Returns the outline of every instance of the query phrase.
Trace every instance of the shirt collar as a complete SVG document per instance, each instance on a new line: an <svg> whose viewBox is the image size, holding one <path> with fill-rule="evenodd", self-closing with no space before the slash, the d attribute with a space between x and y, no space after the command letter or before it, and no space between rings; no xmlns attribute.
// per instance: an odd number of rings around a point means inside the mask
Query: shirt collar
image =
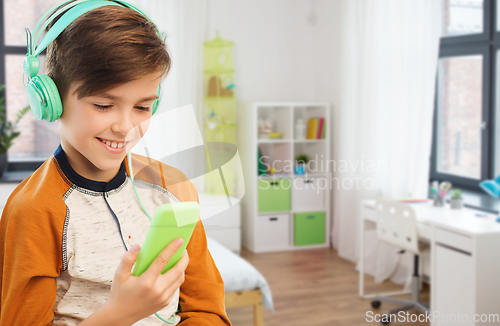
<svg viewBox="0 0 500 326"><path fill-rule="evenodd" d="M69 180L74 184L79 187L90 190L98 192L105 192L116 189L124 183L126 179L126 171L124 161L121 162L120 168L117 174L108 182L95 181L84 177L80 175L72 168L67 159L66 155L62 148L60 144L54 154L55 159L56 159L62 171Z"/></svg>

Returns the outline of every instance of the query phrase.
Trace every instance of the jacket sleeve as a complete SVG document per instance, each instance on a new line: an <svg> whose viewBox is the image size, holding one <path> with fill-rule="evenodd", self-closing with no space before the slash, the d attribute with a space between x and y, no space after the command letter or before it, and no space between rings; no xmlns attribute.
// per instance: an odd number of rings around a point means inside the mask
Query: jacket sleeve
<svg viewBox="0 0 500 326"><path fill-rule="evenodd" d="M56 279L62 271L62 239L65 215L62 216L62 224L58 225L50 218L51 213L37 208L35 203L16 202L7 203L0 222L0 326L15 325L52 325L54 314L53 310L57 292Z"/></svg>
<svg viewBox="0 0 500 326"><path fill-rule="evenodd" d="M179 314L182 320L179 325L186 326L204 326L231 325L225 311L224 292L224 284L219 272L207 247L206 234L201 219L197 224L187 248L190 260L189 264L185 272L185 280L180 289L180 302L181 310Z"/></svg>

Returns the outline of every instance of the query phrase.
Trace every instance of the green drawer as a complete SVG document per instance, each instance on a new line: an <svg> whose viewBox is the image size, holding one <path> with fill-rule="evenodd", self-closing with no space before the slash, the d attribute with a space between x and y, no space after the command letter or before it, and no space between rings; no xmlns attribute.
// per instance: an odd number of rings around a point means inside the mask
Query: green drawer
<svg viewBox="0 0 500 326"><path fill-rule="evenodd" d="M289 211L291 208L291 183L290 179L285 178L283 179L258 179L258 212L266 212Z"/></svg>
<svg viewBox="0 0 500 326"><path fill-rule="evenodd" d="M321 244L325 243L325 211L320 211L318 212L314 212L294 213L294 243L296 246L317 244Z"/></svg>

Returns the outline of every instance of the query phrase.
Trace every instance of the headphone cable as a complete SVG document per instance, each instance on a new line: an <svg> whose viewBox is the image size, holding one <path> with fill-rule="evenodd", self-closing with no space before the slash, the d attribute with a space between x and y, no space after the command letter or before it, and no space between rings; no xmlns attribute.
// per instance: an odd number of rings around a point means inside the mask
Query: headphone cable
<svg viewBox="0 0 500 326"><path fill-rule="evenodd" d="M151 222L153 220L152 219L146 210L141 201L135 186L133 173L131 155L131 151L128 151L127 155L129 171L132 184L136 197L140 205L140 206ZM178 311L177 309L176 311L173 315L172 313L173 321L166 320L157 313L155 313L156 317L163 321L164 322L172 325L176 323L176 315L175 315Z"/></svg>

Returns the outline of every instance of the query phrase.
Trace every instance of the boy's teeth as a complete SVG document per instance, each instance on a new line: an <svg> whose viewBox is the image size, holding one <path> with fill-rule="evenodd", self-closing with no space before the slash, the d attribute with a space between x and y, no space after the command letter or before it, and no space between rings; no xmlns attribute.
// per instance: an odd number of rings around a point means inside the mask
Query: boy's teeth
<svg viewBox="0 0 500 326"><path fill-rule="evenodd" d="M122 143L110 142L110 141L101 139L102 142L109 146L113 148L121 148L126 145L124 144L126 143Z"/></svg>

